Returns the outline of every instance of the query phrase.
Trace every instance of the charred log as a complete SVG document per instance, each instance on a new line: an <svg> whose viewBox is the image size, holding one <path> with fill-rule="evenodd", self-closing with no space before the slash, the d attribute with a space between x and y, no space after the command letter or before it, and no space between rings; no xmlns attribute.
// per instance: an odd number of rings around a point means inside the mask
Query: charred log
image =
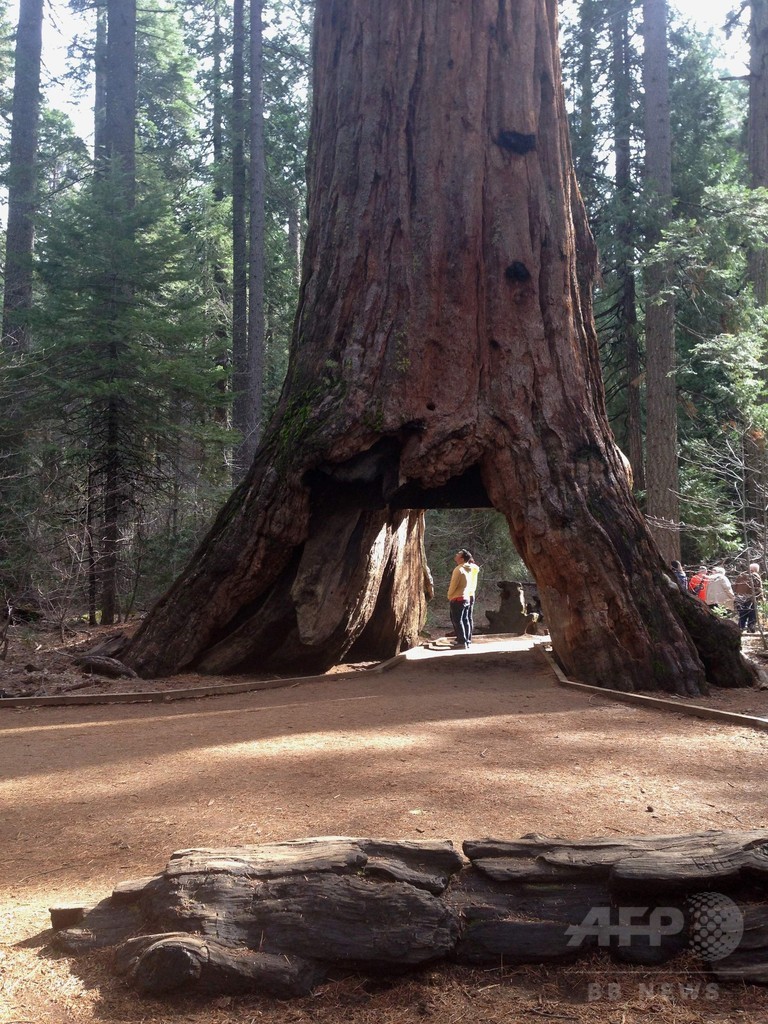
<svg viewBox="0 0 768 1024"><path fill-rule="evenodd" d="M333 970L377 973L407 969L441 960L486 966L573 961L603 950L619 961L640 964L662 963L683 952L697 955L702 968L725 980L768 982L768 831L755 830L675 836L572 840L531 835L515 840L482 839L463 843L467 861L448 843L336 838L215 850L179 850L159 876L124 884L74 924L56 932L55 946L75 956L116 944L116 971L142 993L265 991L282 997L307 994ZM59 915L54 925L70 923Z"/></svg>

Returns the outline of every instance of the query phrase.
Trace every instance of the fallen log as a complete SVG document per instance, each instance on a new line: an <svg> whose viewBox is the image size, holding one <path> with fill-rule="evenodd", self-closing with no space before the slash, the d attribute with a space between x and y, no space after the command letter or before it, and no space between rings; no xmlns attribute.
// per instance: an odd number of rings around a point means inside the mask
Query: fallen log
<svg viewBox="0 0 768 1024"><path fill-rule="evenodd" d="M114 944L117 971L142 993L264 991L281 997L306 994L334 969L379 973L411 969L441 960L476 965L570 962L603 950L619 962L661 964L681 953L694 953L718 980L768 983L768 829L672 836L572 840L531 835L515 840L483 839L464 842L464 857L448 842L329 837L257 846L185 849L173 853L163 871L152 877L124 882L78 921L55 932L55 947L75 955ZM58 914L54 928L72 920Z"/></svg>

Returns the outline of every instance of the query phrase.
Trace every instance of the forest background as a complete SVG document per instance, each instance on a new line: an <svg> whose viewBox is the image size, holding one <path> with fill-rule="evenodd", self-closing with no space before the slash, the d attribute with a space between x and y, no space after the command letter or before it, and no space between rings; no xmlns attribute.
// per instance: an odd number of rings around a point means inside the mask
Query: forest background
<svg viewBox="0 0 768 1024"><path fill-rule="evenodd" d="M147 608L177 574L250 461L284 379L300 280L308 135L311 3L296 0L160 0L135 8L132 0L76 1L47 8L42 0L0 1L0 154L9 210L3 240L4 293L0 380L0 586L4 600L66 625L72 618L110 624ZM667 558L763 563L768 540L765 437L768 429L765 241L768 233L768 93L761 95L768 2L755 0L724 16L725 31L703 32L662 0L571 0L561 5L563 62L575 165L602 261L595 305L609 415L617 440L632 465L635 493ZM445 588L457 546L470 547L489 580L527 577L502 517L489 510L429 510L427 553L439 595ZM748 53L749 71L723 69L722 48L728 40ZM62 68L43 26L47 16L65 33L68 57Z"/></svg>

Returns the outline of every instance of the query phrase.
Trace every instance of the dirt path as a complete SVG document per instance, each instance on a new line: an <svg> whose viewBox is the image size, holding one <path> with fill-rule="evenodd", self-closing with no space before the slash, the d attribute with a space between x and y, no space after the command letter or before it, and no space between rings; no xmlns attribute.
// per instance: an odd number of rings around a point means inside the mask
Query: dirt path
<svg viewBox="0 0 768 1024"><path fill-rule="evenodd" d="M516 837L533 831L566 836L660 834L715 828L768 827L765 781L768 734L672 714L641 710L559 688L541 653L523 639L437 656L424 651L384 675L359 674L269 691L165 705L126 705L3 711L0 720L0 829L3 863L0 887L0 1022L116 1021L349 1021L452 1021L464 1003L468 1020L509 1021L535 1019L534 1006L552 1005L563 1020L692 1021L745 1010L738 1020L768 1021L768 993L759 989L718 993L716 1003L651 995L640 999L634 978L618 1001L588 1000L589 977L568 971L433 972L377 992L360 980L331 983L314 999L281 1006L257 998L221 1000L201 1007L187 1000L164 1004L134 1000L106 975L102 956L75 967L45 951L48 905L106 896L115 882L156 872L175 848L271 841L323 834L425 838ZM718 697L717 706L768 714L768 694L751 692ZM606 979L603 963L589 976Z"/></svg>

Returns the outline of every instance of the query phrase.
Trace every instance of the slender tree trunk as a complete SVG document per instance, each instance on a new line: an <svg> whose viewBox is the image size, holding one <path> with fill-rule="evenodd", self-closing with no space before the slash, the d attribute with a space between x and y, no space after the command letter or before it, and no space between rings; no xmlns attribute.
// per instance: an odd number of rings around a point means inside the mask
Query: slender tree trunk
<svg viewBox="0 0 768 1024"><path fill-rule="evenodd" d="M677 432L677 403L675 374L675 313L673 299L662 297L668 274L662 265L656 264L646 270L645 334L646 338L646 459L647 513L651 521L653 535L666 560L680 558ZM672 163L667 36L667 0L643 0L644 26L645 156L646 190L656 216L647 240L650 247L658 242L665 216L669 215L672 193L671 167Z"/></svg>
<svg viewBox="0 0 768 1024"><path fill-rule="evenodd" d="M248 283L246 215L247 183L245 156L245 0L234 0L233 11L232 108L232 212L233 250L232 317L233 387L234 392L233 411L233 426L240 434L242 439L236 450L233 461L233 481L239 482L250 464L245 455L249 431L248 407L249 399L248 349Z"/></svg>
<svg viewBox="0 0 768 1024"><path fill-rule="evenodd" d="M595 209L591 201L596 193L596 174L594 108L595 57L594 52L597 19L595 0L582 0L579 11L579 23L578 104L579 144L574 155L575 167L582 194L588 210Z"/></svg>
<svg viewBox="0 0 768 1024"><path fill-rule="evenodd" d="M224 164L222 72L223 38L221 19L220 0L214 0L213 8L212 59L213 68L212 79L212 121L211 128L214 174L214 198L216 202L222 202L225 195L224 185L221 172Z"/></svg>
<svg viewBox="0 0 768 1024"><path fill-rule="evenodd" d="M43 0L20 0L15 52L15 71L10 148L6 179L8 210L5 255L1 350L12 358L22 359L30 349L29 320L33 299L33 258L35 215L37 199L37 158L40 100L40 82ZM3 494L3 505L0 509L0 545L13 553L17 565L31 565L28 553L29 537L20 511L25 505L24 489L29 472L25 447L25 397L23 391L6 394L0 418L0 488ZM17 576L17 585L23 589L27 584L27 568Z"/></svg>
<svg viewBox="0 0 768 1024"><path fill-rule="evenodd" d="M250 0L250 196L248 346L248 386L247 431L243 455L247 467L253 461L262 427L265 332L264 298L265 282L265 169L264 124L262 0Z"/></svg>
<svg viewBox="0 0 768 1024"><path fill-rule="evenodd" d="M300 283L302 250L301 227L301 212L297 196L292 196L288 210L288 231L289 243L288 248L291 255L291 268L293 281L297 288Z"/></svg>
<svg viewBox="0 0 768 1024"><path fill-rule="evenodd" d="M751 12L749 33L750 55L748 132L748 165L751 188L768 188L768 0L751 0L750 8ZM763 247L752 251L750 255L750 275L753 285L756 303L760 306L768 305L768 255Z"/></svg>
<svg viewBox="0 0 768 1024"><path fill-rule="evenodd" d="M116 199L119 205L132 210L135 199L136 149L135 145L136 113L136 0L107 0L107 54L104 134L107 157L119 170L124 179L124 185Z"/></svg>
<svg viewBox="0 0 768 1024"><path fill-rule="evenodd" d="M106 440L104 456L104 495L102 541L102 553L100 563L101 591L101 624L113 625L119 616L118 589L119 531L121 515L121 495L124 482L120 429L121 423L119 401L113 397L108 400L105 416ZM117 361L120 344L119 339L113 338L109 346L109 358L113 365Z"/></svg>
<svg viewBox="0 0 768 1024"><path fill-rule="evenodd" d="M768 0L750 0L749 45L749 99L747 129L747 150L749 183L751 188L768 188ZM766 510L765 493L762 486L762 453L747 431L743 439L743 448L746 459L744 496L747 507L745 511L746 534L745 543L759 550L761 546L761 526ZM768 256L764 247L750 249L748 257L748 272L753 291L755 303L759 308L768 304ZM763 359L763 378L768 377L768 359Z"/></svg>
<svg viewBox="0 0 768 1024"><path fill-rule="evenodd" d="M105 131L107 115L106 111L107 65L107 14L105 6L101 5L96 7L96 35L94 53L95 86L94 91L94 155L97 166L103 166L106 158Z"/></svg>
<svg viewBox="0 0 768 1024"><path fill-rule="evenodd" d="M88 615L89 625L93 626L97 625L98 577L96 550L94 541L95 523L94 509L96 492L93 467L89 462L87 477L86 514L87 560L88 592Z"/></svg>
<svg viewBox="0 0 768 1024"><path fill-rule="evenodd" d="M224 45L221 21L221 0L214 0L212 47L213 72L212 77L212 137L214 185L213 196L215 204L223 203L225 198L224 177L224 146L223 85L222 62ZM217 349L216 364L224 368L229 366L229 331L227 309L231 303L231 295L224 266L217 259L213 269L213 280L220 306L216 329ZM227 399L227 382L223 378L217 387L222 401L214 410L214 420L224 426L230 425L229 405Z"/></svg>
<svg viewBox="0 0 768 1024"><path fill-rule="evenodd" d="M618 248L616 271L618 283L617 310L619 344L624 348L626 364L627 412L627 453L633 474L634 489L645 490L641 393L642 372L639 348L634 261L636 223L631 156L631 130L632 124L630 48L629 43L629 0L616 0L611 11L610 29L612 45L612 63L616 210L616 229Z"/></svg>
<svg viewBox="0 0 768 1024"><path fill-rule="evenodd" d="M15 56L15 72L8 177L8 219L7 223L2 335L4 349L19 353L28 349L28 328L26 320L32 305L32 263L37 182L37 150L39 125L43 0L20 0Z"/></svg>
<svg viewBox="0 0 768 1024"><path fill-rule="evenodd" d="M731 686L754 678L739 654L739 632L720 622L672 582L635 504L606 418L588 285L596 256L573 174L558 59L555 0L432 0L318 0L316 15L309 219L302 289L286 386L252 468L220 515L187 570L149 616L126 653L129 663L150 676L191 667L216 672L271 666L323 667L372 638L378 657L415 641L423 606L422 508L491 504L507 517L513 538L537 582L556 652L568 673L605 686L696 693L708 677Z"/></svg>
<svg viewBox="0 0 768 1024"><path fill-rule="evenodd" d="M130 230L130 214L135 204L136 48L136 0L107 0L107 47L104 140L105 172L110 181L110 209L121 231ZM106 401L102 431L105 442L103 456L104 478L104 506L102 556L100 562L101 584L102 624L113 624L119 614L117 602L120 522L127 472L123 459L122 432L125 425L119 388L122 356L126 346L124 311L132 301L132 288L126 267L116 265L108 269L109 296L108 301L107 355L111 389Z"/></svg>

